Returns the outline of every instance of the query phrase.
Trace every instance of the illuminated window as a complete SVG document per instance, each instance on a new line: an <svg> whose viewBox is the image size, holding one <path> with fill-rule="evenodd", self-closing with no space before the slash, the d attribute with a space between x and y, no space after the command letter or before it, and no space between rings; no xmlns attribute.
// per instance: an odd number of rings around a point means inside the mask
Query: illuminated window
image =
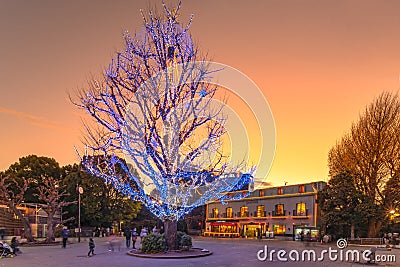
<svg viewBox="0 0 400 267"><path fill-rule="evenodd" d="M226 208L226 217L228 218L232 218L233 216L232 208L231 207L227 207L229 208Z"/></svg>
<svg viewBox="0 0 400 267"><path fill-rule="evenodd" d="M275 205L275 215L278 216L284 216L285 214L284 208L284 204L279 204Z"/></svg>
<svg viewBox="0 0 400 267"><path fill-rule="evenodd" d="M235 224L229 224L225 225L211 225L211 230L212 232L223 233L237 233L237 225Z"/></svg>
<svg viewBox="0 0 400 267"><path fill-rule="evenodd" d="M296 215L299 216L306 216L306 204L304 203L297 203L296 206Z"/></svg>
<svg viewBox="0 0 400 267"><path fill-rule="evenodd" d="M299 188L299 193L304 193L305 191L305 186L304 185L300 185Z"/></svg>
<svg viewBox="0 0 400 267"><path fill-rule="evenodd" d="M286 226L284 225L273 225L273 231L275 235L278 235L285 234L286 230Z"/></svg>
<svg viewBox="0 0 400 267"><path fill-rule="evenodd" d="M278 188L278 192L277 193L278 195L282 195L283 193L283 192L282 188Z"/></svg>
<svg viewBox="0 0 400 267"><path fill-rule="evenodd" d="M248 208L247 206L243 206L242 208L241 206L240 213L240 217L248 217Z"/></svg>
<svg viewBox="0 0 400 267"><path fill-rule="evenodd" d="M264 196L264 190L259 190L259 196L262 197Z"/></svg>
<svg viewBox="0 0 400 267"><path fill-rule="evenodd" d="M212 210L213 214L213 218L218 218L218 208L215 208Z"/></svg>
<svg viewBox="0 0 400 267"><path fill-rule="evenodd" d="M264 213L265 207L262 205L258 206L257 207L257 217L263 217L264 215Z"/></svg>

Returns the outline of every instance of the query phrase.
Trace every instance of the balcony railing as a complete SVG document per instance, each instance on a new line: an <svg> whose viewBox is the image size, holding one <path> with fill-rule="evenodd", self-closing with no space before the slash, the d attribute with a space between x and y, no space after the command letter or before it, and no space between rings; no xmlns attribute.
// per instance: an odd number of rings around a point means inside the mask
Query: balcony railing
<svg viewBox="0 0 400 267"><path fill-rule="evenodd" d="M213 213L209 213L209 214L208 218L212 219L223 218L233 218L233 214L221 213L223 214L214 215Z"/></svg>
<svg viewBox="0 0 400 267"><path fill-rule="evenodd" d="M238 215L238 217L249 217L249 212L239 212Z"/></svg>
<svg viewBox="0 0 400 267"><path fill-rule="evenodd" d="M257 211L257 210L253 213L254 215L254 217L267 217L267 212L265 211Z"/></svg>
<svg viewBox="0 0 400 267"><path fill-rule="evenodd" d="M285 210L282 212L278 212L275 210L273 210L269 212L265 211L259 212L257 210L250 212L237 212L230 214L226 213L222 213L215 216L215 214L211 213L210 212L208 218L213 219L217 219L238 218L246 218L248 217L261 218L270 216L275 217L283 217L288 215L292 215L294 217L305 217L310 215L308 208L307 210L306 208L305 212L299 212L296 210L292 210L292 213Z"/></svg>
<svg viewBox="0 0 400 267"><path fill-rule="evenodd" d="M209 213L209 218L221 218L221 215L220 214L216 215L212 213Z"/></svg>
<svg viewBox="0 0 400 267"><path fill-rule="evenodd" d="M306 209L305 212L298 212L297 210L293 210L293 216L308 216L308 209Z"/></svg>
<svg viewBox="0 0 400 267"><path fill-rule="evenodd" d="M285 210L282 212L277 212L275 209L274 211L273 209L272 214L273 217L286 216L286 210Z"/></svg>

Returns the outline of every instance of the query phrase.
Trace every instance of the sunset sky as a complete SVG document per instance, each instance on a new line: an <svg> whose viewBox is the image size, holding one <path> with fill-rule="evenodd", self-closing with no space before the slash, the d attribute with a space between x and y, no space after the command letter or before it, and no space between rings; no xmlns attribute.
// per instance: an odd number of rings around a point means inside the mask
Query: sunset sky
<svg viewBox="0 0 400 267"><path fill-rule="evenodd" d="M252 79L262 91L271 108L276 126L276 154L271 170L265 180L277 185L298 183L328 179L327 156L329 150L358 117L368 103L385 90L397 92L399 88L400 60L400 1L395 0L375 1L364 0L354 1L299 1L270 0L258 1L207 0L203 1L184 1L180 21L185 22L190 14L195 14L191 32L201 51L208 54L211 59L238 69ZM156 6L161 9L160 1L136 1L120 0L108 1L0 0L0 170L5 170L20 157L33 154L55 158L62 165L78 162L73 146L81 147L82 127L81 119L85 115L70 103L67 93L86 86L92 75L98 76L117 51L122 48L122 31L127 30L133 33L141 30L142 20L139 10ZM177 1L165 1L170 6Z"/></svg>

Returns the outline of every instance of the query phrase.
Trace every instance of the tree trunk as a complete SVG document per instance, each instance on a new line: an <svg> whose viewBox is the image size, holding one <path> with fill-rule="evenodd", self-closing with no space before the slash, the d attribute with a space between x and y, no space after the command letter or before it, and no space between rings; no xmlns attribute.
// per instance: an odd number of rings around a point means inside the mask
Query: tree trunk
<svg viewBox="0 0 400 267"><path fill-rule="evenodd" d="M168 248L168 250L176 250L178 249L177 234L177 221L175 220L168 220L168 219L164 221L164 225L165 237Z"/></svg>
<svg viewBox="0 0 400 267"><path fill-rule="evenodd" d="M354 224L351 224L351 239L354 239L355 237L355 228Z"/></svg>
<svg viewBox="0 0 400 267"><path fill-rule="evenodd" d="M24 236L27 240L27 242L33 242L36 240L33 237L31 227L27 219L23 219L22 222L23 220L24 228Z"/></svg>
<svg viewBox="0 0 400 267"><path fill-rule="evenodd" d="M380 221L377 222L376 219L372 218L369 220L368 233L368 237L371 238L377 237L380 230L382 226L382 222Z"/></svg>
<svg viewBox="0 0 400 267"><path fill-rule="evenodd" d="M32 235L32 232L30 224L28 218L24 217L22 213L19 209L17 209L15 205L9 203L9 208L11 208L16 216L21 219L22 222L24 227L24 235L28 242L33 242L35 241Z"/></svg>
<svg viewBox="0 0 400 267"><path fill-rule="evenodd" d="M54 241L55 241L54 234L54 226L53 222L54 212L50 211L48 214L47 221L47 230L46 243L50 243Z"/></svg>

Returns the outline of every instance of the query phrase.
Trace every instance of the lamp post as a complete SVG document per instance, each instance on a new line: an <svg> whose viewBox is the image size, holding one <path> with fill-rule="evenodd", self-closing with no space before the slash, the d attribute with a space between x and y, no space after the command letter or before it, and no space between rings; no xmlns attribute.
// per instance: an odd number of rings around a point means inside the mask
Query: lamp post
<svg viewBox="0 0 400 267"><path fill-rule="evenodd" d="M42 209L40 206L39 210L37 205L36 203L35 219L36 229L36 237L39 237L39 233L38 218L38 212Z"/></svg>
<svg viewBox="0 0 400 267"><path fill-rule="evenodd" d="M42 208L37 209L37 205L36 208L36 219L35 220L37 225L38 223L38 213Z"/></svg>
<svg viewBox="0 0 400 267"><path fill-rule="evenodd" d="M83 194L83 188L77 185L78 195L78 242L80 242L81 228L81 218L80 220L81 214L80 206L81 202L81 194Z"/></svg>

